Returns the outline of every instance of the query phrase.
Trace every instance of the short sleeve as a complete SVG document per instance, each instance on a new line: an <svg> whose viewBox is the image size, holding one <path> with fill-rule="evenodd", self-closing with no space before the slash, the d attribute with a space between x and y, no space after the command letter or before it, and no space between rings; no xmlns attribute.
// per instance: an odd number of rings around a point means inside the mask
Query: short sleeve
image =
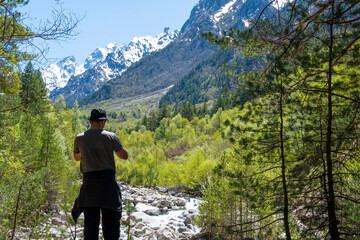
<svg viewBox="0 0 360 240"><path fill-rule="evenodd" d="M114 134L113 143L113 148L115 152L117 152L123 149L123 147L118 137Z"/></svg>
<svg viewBox="0 0 360 240"><path fill-rule="evenodd" d="M78 138L75 138L74 143L74 151L72 152L76 153L80 153L79 145L78 140Z"/></svg>

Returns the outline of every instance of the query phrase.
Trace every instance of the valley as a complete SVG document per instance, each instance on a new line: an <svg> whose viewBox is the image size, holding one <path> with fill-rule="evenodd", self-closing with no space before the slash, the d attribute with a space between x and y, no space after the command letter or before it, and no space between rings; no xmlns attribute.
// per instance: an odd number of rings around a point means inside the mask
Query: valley
<svg viewBox="0 0 360 240"><path fill-rule="evenodd" d="M75 225L68 216L79 192L83 177L80 171L81 154L74 152L74 138L89 128L90 111L95 108L106 109L91 126L115 133L121 143L111 134L115 148L107 153L116 179L123 189L123 216L121 224L121 239L285 239L359 239L360 217L359 193L360 171L360 69L360 3L355 0L341 1L301 0L297 1L241 0L198 0L181 29L172 31L168 28L156 36L134 37L130 43L121 45L112 40L104 47L99 47L81 64L72 55L41 69L37 68L35 55L27 51L32 39L50 37L43 32L25 25L20 19L25 16L16 10L28 1L9 0L0 3L0 26L5 37L1 38L0 87L0 240L15 239L73 239ZM78 24L60 13L57 19L65 22L65 30L71 31ZM61 28L54 30L54 38L67 37L68 32ZM83 225L80 221L76 235L82 239ZM117 188L114 195L117 204L120 199ZM116 147L116 154L113 162L111 154ZM92 200L101 194L94 194Z"/></svg>

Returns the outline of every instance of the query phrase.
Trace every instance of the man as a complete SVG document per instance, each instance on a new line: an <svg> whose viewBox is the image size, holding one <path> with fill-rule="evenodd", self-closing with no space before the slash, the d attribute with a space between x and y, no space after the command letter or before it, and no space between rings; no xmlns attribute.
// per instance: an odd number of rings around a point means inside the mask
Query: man
<svg viewBox="0 0 360 240"><path fill-rule="evenodd" d="M79 196L74 207L73 212L78 210L74 221L83 210L85 216L84 237L85 240L97 240L99 234L100 212L102 216L103 235L105 240L118 240L120 236L120 222L122 206L120 189L116 181L115 174L115 170L114 152L120 159L128 159L128 153L123 147L118 138L115 134L104 130L106 119L106 111L101 109L92 109L89 121L91 126L90 129L76 136L74 144L74 158L80 162L80 170L83 175L83 183L81 187Z"/></svg>

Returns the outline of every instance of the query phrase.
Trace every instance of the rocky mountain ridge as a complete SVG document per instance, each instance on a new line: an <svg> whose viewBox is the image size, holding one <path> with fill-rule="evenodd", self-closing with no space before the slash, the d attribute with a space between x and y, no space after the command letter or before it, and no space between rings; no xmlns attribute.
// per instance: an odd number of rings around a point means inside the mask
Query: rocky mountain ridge
<svg viewBox="0 0 360 240"><path fill-rule="evenodd" d="M269 4L269 0L201 0L196 4L191 12L190 17L185 23L181 29L178 38L162 50L154 53L144 58L126 71L120 76L105 83L100 89L79 101L81 105L89 104L109 99L124 98L155 91L160 89L164 89L172 85L176 86L179 81L187 77L191 70L195 68L202 62L210 58L217 51L218 47L203 39L202 34L210 32L221 35L225 31L235 27L241 30L253 22L256 21L260 13L267 15L276 9L270 5L263 13L262 9ZM184 89L188 86L182 86ZM194 98L200 99L198 96ZM219 66L214 67L219 69Z"/></svg>
<svg viewBox="0 0 360 240"><path fill-rule="evenodd" d="M81 74L71 77L65 87L54 89L49 96L54 99L60 94L64 95L66 102L71 105L74 101L78 100L81 105L89 104L109 99L126 98L149 93L174 86L181 80L188 77L189 73L202 62L205 61L215 54L217 50L217 46L211 44L202 38L201 34L209 32L220 35L225 31L235 27L241 30L249 26L252 22L256 21L261 12L266 15L277 9L273 6L269 6L266 11L262 12L262 9L269 4L270 0L199 0L192 10L189 18L184 24L180 31L175 34L171 42L168 42L165 47L141 55L141 59L126 66L125 55L117 55L116 52L107 53L106 58ZM91 55L92 59L98 59L98 56L104 56L100 50ZM205 99L200 97L193 97L197 99ZM122 59L122 61L117 61L117 59ZM213 66L217 68L220 66Z"/></svg>
<svg viewBox="0 0 360 240"><path fill-rule="evenodd" d="M104 48L98 48L88 56L83 64L78 64L76 58L72 56L67 57L57 63L52 64L46 68L41 69L42 75L51 98L54 99L61 94L65 96L65 99L70 99L73 101L96 90L105 82L118 76L134 63L152 52L157 51L165 47L178 36L178 31L172 32L169 28L165 28L164 32L154 37L150 36L140 37L136 37L128 44L119 45L116 43L110 43Z"/></svg>

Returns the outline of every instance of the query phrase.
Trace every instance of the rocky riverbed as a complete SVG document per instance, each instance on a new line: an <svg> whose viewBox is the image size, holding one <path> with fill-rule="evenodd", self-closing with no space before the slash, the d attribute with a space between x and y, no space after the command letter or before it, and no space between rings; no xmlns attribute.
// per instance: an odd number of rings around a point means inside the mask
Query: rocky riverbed
<svg viewBox="0 0 360 240"><path fill-rule="evenodd" d="M201 229L194 223L194 218L198 215L200 199L188 195L180 191L176 188L139 188L121 183L122 195L124 204L123 209L121 228L121 240L127 240L129 235L135 240L147 239L151 240L196 239L195 235L199 234ZM50 237L45 239L76 239L83 239L83 226L84 220L82 214L76 227L69 225L67 220L71 215L63 211L59 210L42 226L42 231L46 231ZM15 239L30 239L29 234L32 229L20 228Z"/></svg>

